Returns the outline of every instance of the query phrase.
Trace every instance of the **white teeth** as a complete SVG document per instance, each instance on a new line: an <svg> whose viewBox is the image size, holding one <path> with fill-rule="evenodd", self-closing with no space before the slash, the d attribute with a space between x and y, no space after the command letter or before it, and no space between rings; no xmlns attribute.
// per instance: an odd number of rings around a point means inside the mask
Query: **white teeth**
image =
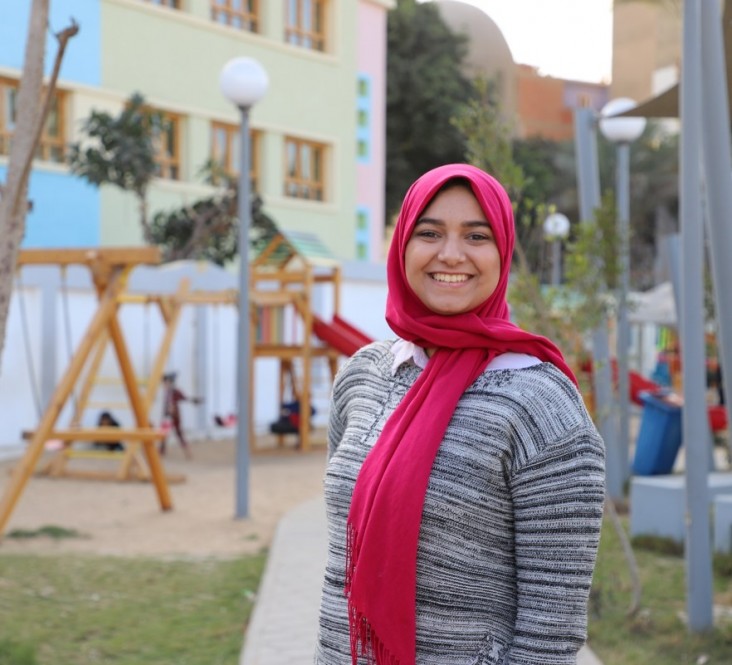
<svg viewBox="0 0 732 665"><path fill-rule="evenodd" d="M463 282L468 280L468 275L462 274L455 274L433 273L431 277L437 281L443 282L454 283Z"/></svg>

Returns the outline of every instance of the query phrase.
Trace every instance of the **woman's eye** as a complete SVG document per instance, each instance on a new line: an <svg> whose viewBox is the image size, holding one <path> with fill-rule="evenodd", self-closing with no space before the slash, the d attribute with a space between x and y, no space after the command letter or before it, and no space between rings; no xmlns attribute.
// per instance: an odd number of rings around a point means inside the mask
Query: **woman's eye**
<svg viewBox="0 0 732 665"><path fill-rule="evenodd" d="M468 236L468 240L475 242L480 242L489 241L493 239L492 235L483 233L473 233Z"/></svg>
<svg viewBox="0 0 732 665"><path fill-rule="evenodd" d="M438 237L438 233L436 231L430 230L422 230L417 233L418 238L419 237L424 238L433 239Z"/></svg>

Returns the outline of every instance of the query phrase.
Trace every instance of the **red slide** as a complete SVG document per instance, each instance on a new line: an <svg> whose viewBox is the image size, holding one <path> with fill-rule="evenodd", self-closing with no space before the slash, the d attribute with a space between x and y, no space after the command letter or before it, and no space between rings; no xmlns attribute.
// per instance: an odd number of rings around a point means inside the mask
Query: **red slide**
<svg viewBox="0 0 732 665"><path fill-rule="evenodd" d="M313 332L320 339L336 349L341 353L347 356L351 356L360 348L372 342L372 339L337 315L333 319L332 323L327 323L313 314Z"/></svg>

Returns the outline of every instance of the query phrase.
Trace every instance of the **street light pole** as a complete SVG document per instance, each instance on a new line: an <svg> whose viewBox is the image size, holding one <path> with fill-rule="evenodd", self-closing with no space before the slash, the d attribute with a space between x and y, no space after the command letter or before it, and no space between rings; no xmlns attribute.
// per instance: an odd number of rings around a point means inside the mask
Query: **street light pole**
<svg viewBox="0 0 732 665"><path fill-rule="evenodd" d="M562 243L569 233L570 225L569 219L562 213L553 212L544 221L543 228L546 240L551 243L552 255L551 285L558 288L561 282L561 257Z"/></svg>
<svg viewBox="0 0 732 665"><path fill-rule="evenodd" d="M258 62L250 58L235 58L226 63L220 74L220 87L224 96L239 108L240 114L240 153L238 187L238 211L239 227L238 242L239 256L237 354L237 424L236 447L236 496L235 517L242 518L249 516L249 455L250 451L249 432L252 415L250 411L249 379L251 372L250 361L249 272L249 234L251 219L250 184L250 153L249 116L250 108L265 95L268 85L267 73Z"/></svg>
<svg viewBox="0 0 732 665"><path fill-rule="evenodd" d="M618 387L619 460L623 483L628 479L630 472L629 458L630 440L630 401L629 368L630 330L628 315L628 299L630 283L630 143L640 137L645 128L646 119L638 117L611 117L637 106L630 98L617 98L609 102L603 107L599 124L601 132L607 139L616 144L617 165L616 172L616 219L618 240L619 266L620 271L617 292L617 349Z"/></svg>

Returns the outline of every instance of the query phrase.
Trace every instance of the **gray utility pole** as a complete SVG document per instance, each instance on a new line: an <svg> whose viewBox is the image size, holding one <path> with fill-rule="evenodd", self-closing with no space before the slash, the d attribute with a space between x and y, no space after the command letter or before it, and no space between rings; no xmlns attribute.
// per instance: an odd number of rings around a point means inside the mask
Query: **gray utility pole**
<svg viewBox="0 0 732 665"><path fill-rule="evenodd" d="M701 197L702 180L701 176L702 90L701 28L699 0L686 0L684 4L683 29L683 63L680 90L681 141L680 148L681 252L680 307L677 314L681 343L684 395L682 435L686 451L686 556L687 608L690 631L705 631L713 626L713 596L708 505L708 449L710 445L706 401L703 287L703 209ZM722 145L721 134L715 136L707 120L705 129L714 144ZM722 100L706 98L706 105L713 106L720 102L726 109L726 93ZM707 138L704 153L708 177L710 161L707 153L710 146ZM728 188L731 173L728 166L727 174ZM715 21L719 24L718 3L717 14Z"/></svg>
<svg viewBox="0 0 732 665"><path fill-rule="evenodd" d="M618 438L612 394L612 376L610 360L608 328L606 323L600 325L593 333L593 382L596 416L599 431L605 443L606 449L606 485L608 495L614 499L621 499L623 495L623 481L624 473L618 448ZM593 219L596 210L601 205L600 184L596 136L596 114L591 108L580 108L575 110L575 135L576 159L581 221L586 222Z"/></svg>
<svg viewBox="0 0 732 665"><path fill-rule="evenodd" d="M629 351L631 342L628 303L630 284L630 142L622 142L617 145L616 186L617 226L619 245L620 271L618 288L617 319L617 350L618 386L617 390L618 408L618 453L623 484L630 477L629 453L630 447L630 397L629 374Z"/></svg>
<svg viewBox="0 0 732 665"><path fill-rule="evenodd" d="M732 389L732 307L726 290L732 282L732 264L729 259L732 248L732 226L729 221L732 211L732 157L730 153L730 133L727 83L724 58L724 48L718 0L702 0L701 23L702 95L704 102L701 107L705 183L706 182L709 241L719 339L720 359L723 372L723 382L726 396Z"/></svg>

